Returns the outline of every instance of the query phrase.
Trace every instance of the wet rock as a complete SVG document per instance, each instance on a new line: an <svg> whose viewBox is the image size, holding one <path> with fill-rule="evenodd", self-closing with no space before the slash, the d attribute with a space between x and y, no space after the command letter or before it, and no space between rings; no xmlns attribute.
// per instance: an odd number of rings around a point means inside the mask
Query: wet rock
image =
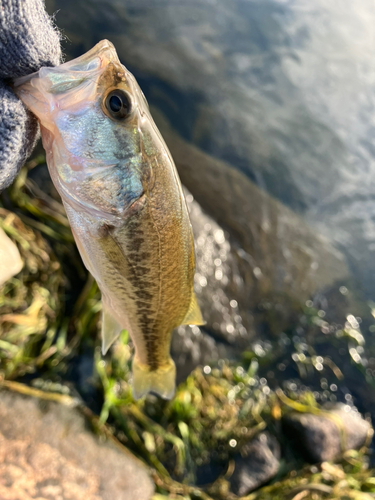
<svg viewBox="0 0 375 500"><path fill-rule="evenodd" d="M258 334L277 333L290 323L302 300L306 300L315 290L330 285L347 274L347 269L342 255L331 247L326 239L321 239L311 232L296 215L263 193L239 172L213 159L176 137L171 141L176 161L179 166L182 180L196 192L197 200L185 187L185 194L194 234L196 255L196 270L194 286L206 324L202 327L180 326L172 339L172 354L176 362L178 380L183 380L198 364L208 364L221 358L238 359ZM262 198L267 200L270 211L265 215L260 207ZM166 126L163 131L168 142L172 133ZM275 231L284 234L277 243L274 238ZM200 178L193 172L201 165ZM207 184L211 186L209 193L205 192ZM208 213L215 213L216 220ZM236 193L235 198L227 193Z"/></svg>
<svg viewBox="0 0 375 500"><path fill-rule="evenodd" d="M197 365L215 361L221 357L237 358L258 335L277 334L295 320L293 315L299 313L299 306L316 290L330 286L347 276L348 272L343 255L331 246L326 238L321 238L309 229L298 216L260 190L242 174L225 163L215 160L174 135L159 113L159 124L168 143L172 145L172 152L179 167L181 179L195 194L185 191L195 239L196 257L195 288L206 324L203 328L185 326L179 328L173 338L172 350L177 366L185 376Z"/></svg>
<svg viewBox="0 0 375 500"><path fill-rule="evenodd" d="M171 353L176 365L176 379L178 384L186 379L197 366L209 365L216 362L220 359L230 359L234 360L238 359L239 354L238 349L223 342L219 339L213 337L205 331L203 327L198 327L185 325L179 327L174 333L172 337L171 348Z"/></svg>
<svg viewBox="0 0 375 500"><path fill-rule="evenodd" d="M325 461L331 461L339 457L344 451L352 449L358 449L363 446L371 430L371 425L365 420L361 416L357 411L348 406L338 405L336 408L326 411L321 414L317 415L309 413L294 413L284 419L283 426L286 434L307 460L313 463Z"/></svg>
<svg viewBox="0 0 375 500"><path fill-rule="evenodd" d="M0 392L0 498L10 500L95 500L149 500L153 492L153 485L143 464L130 454L126 454L120 451L112 444L102 442L87 430L85 420L78 411L57 404L19 396L4 391Z"/></svg>
<svg viewBox="0 0 375 500"><path fill-rule="evenodd" d="M235 469L230 479L231 489L237 496L243 496L252 491L273 478L276 474L279 468L280 448L279 444L275 437L266 432L256 437L248 444L243 447L242 452L242 456L235 459Z"/></svg>
<svg viewBox="0 0 375 500"><path fill-rule="evenodd" d="M187 187L204 211L202 216L191 211L191 218L196 237L205 236L205 225L215 219L218 229L226 230L228 235L227 239L230 245L226 251L233 255L237 273L242 278L233 280L232 287L250 307L260 298L265 300L272 295L283 294L288 295L290 300L302 301L307 299L314 291L327 287L348 276L348 270L344 256L330 244L327 238L322 237L305 224L304 220L260 189L242 173L228 163L219 161L186 142L175 133L161 114L153 110L163 135L170 148L175 161L183 184ZM200 217L206 217L207 221L201 221Z"/></svg>
<svg viewBox="0 0 375 500"><path fill-rule="evenodd" d="M194 288L204 314L204 318L207 323L203 330L210 333L212 337L229 345L239 349L243 348L254 335L253 316L248 307L239 308L239 302L246 292L246 284L241 274L242 269L238 265L236 259L236 252L231 243L229 235L213 218L207 215L189 192L184 188L187 203L194 234L196 261L196 271L194 279ZM199 337L197 328L191 328L195 338Z"/></svg>

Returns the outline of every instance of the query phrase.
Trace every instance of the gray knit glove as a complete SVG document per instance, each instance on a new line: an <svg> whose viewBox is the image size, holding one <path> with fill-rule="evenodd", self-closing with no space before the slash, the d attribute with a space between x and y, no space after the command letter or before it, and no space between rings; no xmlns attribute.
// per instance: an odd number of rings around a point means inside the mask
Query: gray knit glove
<svg viewBox="0 0 375 500"><path fill-rule="evenodd" d="M39 135L38 125L35 118L24 106L8 85L14 78L26 75L39 70L43 66L54 66L59 64L61 58L60 39L58 31L54 28L50 19L44 9L44 0L0 0L0 192L12 183L22 165L31 152Z"/></svg>

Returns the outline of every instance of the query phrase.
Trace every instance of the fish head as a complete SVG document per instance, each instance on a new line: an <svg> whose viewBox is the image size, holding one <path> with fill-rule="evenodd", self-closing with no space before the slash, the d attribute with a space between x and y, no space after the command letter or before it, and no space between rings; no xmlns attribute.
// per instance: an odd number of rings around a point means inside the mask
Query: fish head
<svg viewBox="0 0 375 500"><path fill-rule="evenodd" d="M115 49L111 42L103 40L85 54L57 67L43 67L37 73L17 79L14 83L14 90L24 103L38 118L41 128L42 138L52 179L64 201L94 213L122 216L144 191L144 185L150 175L150 159L162 146L162 141L150 115L147 102L133 75L120 63Z"/></svg>

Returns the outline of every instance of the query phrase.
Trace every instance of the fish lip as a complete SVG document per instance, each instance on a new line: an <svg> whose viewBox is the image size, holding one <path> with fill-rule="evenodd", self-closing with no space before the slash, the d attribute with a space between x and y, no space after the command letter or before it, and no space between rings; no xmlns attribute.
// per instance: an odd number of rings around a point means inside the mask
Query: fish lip
<svg viewBox="0 0 375 500"><path fill-rule="evenodd" d="M99 58L101 63L99 68L101 68L111 62L120 63L116 50L113 44L109 40L105 39L99 42L92 48L88 51L80 56L59 66L52 68L58 70L61 68L72 72L75 71L86 71L79 68L81 64L85 67L89 62Z"/></svg>

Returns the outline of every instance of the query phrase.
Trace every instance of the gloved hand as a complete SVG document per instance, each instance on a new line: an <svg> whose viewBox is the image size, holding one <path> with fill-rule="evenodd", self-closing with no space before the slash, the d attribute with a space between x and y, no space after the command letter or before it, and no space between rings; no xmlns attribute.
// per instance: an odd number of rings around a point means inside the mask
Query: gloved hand
<svg viewBox="0 0 375 500"><path fill-rule="evenodd" d="M27 75L39 70L43 66L54 66L59 64L61 59L60 36L44 9L43 0L0 0L0 192L12 183L22 165L31 152L39 135L38 125L35 117L25 108L23 104L11 89L11 82L14 78Z"/></svg>

